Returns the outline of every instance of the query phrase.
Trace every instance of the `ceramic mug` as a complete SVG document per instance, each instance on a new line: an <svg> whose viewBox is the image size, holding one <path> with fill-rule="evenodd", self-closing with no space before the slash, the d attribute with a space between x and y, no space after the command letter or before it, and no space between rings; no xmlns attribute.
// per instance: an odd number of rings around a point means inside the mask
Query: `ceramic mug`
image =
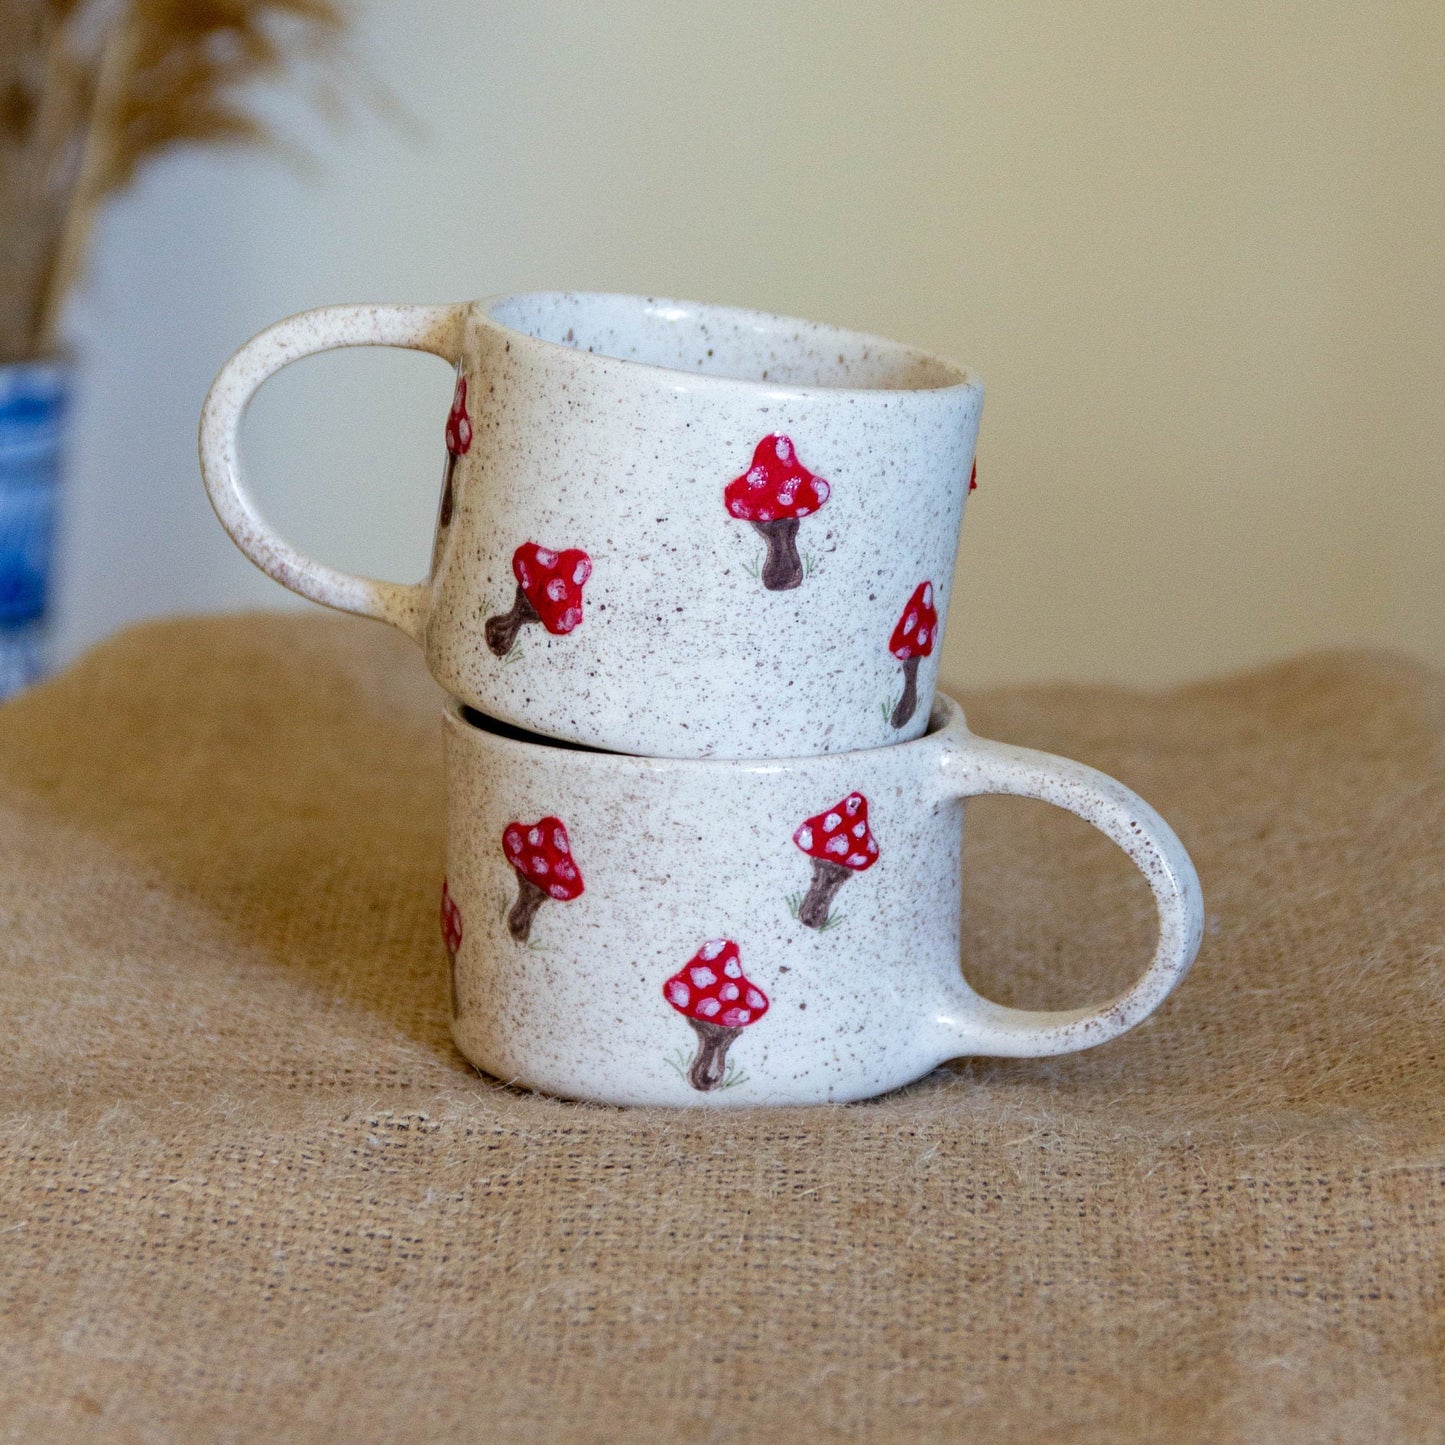
<svg viewBox="0 0 1445 1445"><path fill-rule="evenodd" d="M843 1102L893 1090L958 1055L1056 1055L1103 1043L1137 1024L1159 1005L1192 963L1201 937L1202 905L1196 872L1175 835L1153 809L1120 783L1077 762L973 737L957 704L939 695L927 735L896 747L779 761L669 760L606 754L545 744L451 702L446 715L449 815L441 925L451 964L451 1028L461 1052L496 1078L561 1096L618 1104L737 1106ZM1159 911L1158 947L1137 984L1103 1006L1043 1012L1000 1006L973 993L959 969L963 800L991 792L1042 799L1079 814L1123 848L1149 881Z"/></svg>
<svg viewBox="0 0 1445 1445"><path fill-rule="evenodd" d="M622 752L681 757L777 757L877 747L920 735L929 715L982 398L979 381L951 362L868 335L757 312L631 296L541 293L446 306L331 306L280 322L240 349L218 376L204 405L200 451L205 482L220 520L246 556L281 583L314 601L395 624L424 646L432 673L448 692L484 712L543 735ZM266 377L303 355L360 344L431 351L456 366L456 390L445 433L448 452L429 580L409 586L348 575L303 555L269 528L243 485L237 429L250 398Z"/></svg>

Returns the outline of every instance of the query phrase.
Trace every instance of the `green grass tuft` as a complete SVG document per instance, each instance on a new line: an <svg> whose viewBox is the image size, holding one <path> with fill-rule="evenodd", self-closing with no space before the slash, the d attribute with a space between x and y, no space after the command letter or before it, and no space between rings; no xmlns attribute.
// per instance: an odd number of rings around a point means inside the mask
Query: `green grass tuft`
<svg viewBox="0 0 1445 1445"><path fill-rule="evenodd" d="M686 1048L678 1048L664 1058L666 1063L686 1082L690 1083L688 1075L692 1062L692 1057ZM721 1091L747 1083L750 1077L747 1072L730 1061L726 1066L724 1077L717 1089Z"/></svg>

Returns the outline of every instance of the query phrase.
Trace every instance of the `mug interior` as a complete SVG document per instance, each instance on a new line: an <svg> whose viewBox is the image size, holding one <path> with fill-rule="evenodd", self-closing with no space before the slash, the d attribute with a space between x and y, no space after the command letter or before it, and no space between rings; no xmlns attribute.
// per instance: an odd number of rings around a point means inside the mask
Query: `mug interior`
<svg viewBox="0 0 1445 1445"><path fill-rule="evenodd" d="M602 756L630 756L606 749L591 748L569 740L546 736L523 729L484 713L466 704L455 702L454 709L463 721L477 730L508 741L533 747L598 754Z"/></svg>
<svg viewBox="0 0 1445 1445"><path fill-rule="evenodd" d="M572 741L536 734L486 714L451 697L447 702L448 710L466 727L512 744L531 749L580 753L599 759L628 758L643 756L588 747ZM926 732L907 742L888 745L888 752L919 746L961 718L961 708L950 698L940 693L935 695ZM647 758L649 762L675 767L769 767L781 762L809 761L795 758L766 760ZM818 755L830 761L848 757L847 752ZM864 749L861 755L876 751Z"/></svg>
<svg viewBox="0 0 1445 1445"><path fill-rule="evenodd" d="M620 294L547 292L501 297L486 304L486 315L493 323L535 339L623 361L735 381L827 389L907 391L934 390L974 384L966 370L940 357L875 336L793 318L739 308Z"/></svg>

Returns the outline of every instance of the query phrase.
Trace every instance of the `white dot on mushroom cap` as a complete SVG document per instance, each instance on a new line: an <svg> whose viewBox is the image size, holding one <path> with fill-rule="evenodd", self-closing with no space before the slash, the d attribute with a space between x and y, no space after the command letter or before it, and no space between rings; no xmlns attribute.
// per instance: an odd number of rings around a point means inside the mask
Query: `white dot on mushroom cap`
<svg viewBox="0 0 1445 1445"><path fill-rule="evenodd" d="M734 500L728 504L728 509L732 515L741 519L751 519L751 511L745 504L740 501Z"/></svg>
<svg viewBox="0 0 1445 1445"><path fill-rule="evenodd" d="M711 1017L719 1012L722 1006L715 998L704 998L699 1000L695 1007L695 1013L707 1017Z"/></svg>
<svg viewBox="0 0 1445 1445"><path fill-rule="evenodd" d="M573 584L580 586L589 579L591 571L591 562L584 556L577 564L573 573Z"/></svg>
<svg viewBox="0 0 1445 1445"><path fill-rule="evenodd" d="M750 988L746 996L746 1000L749 1006L755 1010L760 1009L766 1006L766 1001L762 994L755 988Z"/></svg>
<svg viewBox="0 0 1445 1445"><path fill-rule="evenodd" d="M922 601L925 606L932 606L933 592L931 583L926 583L924 588Z"/></svg>
<svg viewBox="0 0 1445 1445"><path fill-rule="evenodd" d="M561 859L555 864L554 871L558 877L569 881L576 877L576 869L567 859Z"/></svg>
<svg viewBox="0 0 1445 1445"><path fill-rule="evenodd" d="M794 839L798 846L805 850L811 850L813 846L813 835L810 827L803 825L795 832Z"/></svg>
<svg viewBox="0 0 1445 1445"><path fill-rule="evenodd" d="M689 969L689 976L694 986L701 988L707 988L717 982L717 975L709 968L705 966L697 966Z"/></svg>
<svg viewBox="0 0 1445 1445"><path fill-rule="evenodd" d="M736 979L742 976L742 971L741 966L736 957L731 957L724 965L723 972L727 977Z"/></svg>
<svg viewBox="0 0 1445 1445"><path fill-rule="evenodd" d="M559 630L564 633L569 632L579 625L582 619L582 614L580 609L573 607L567 609L562 615L558 622Z"/></svg>
<svg viewBox="0 0 1445 1445"><path fill-rule="evenodd" d="M917 639L919 646L927 646L929 639L929 632L927 628L921 628L918 633Z"/></svg>
<svg viewBox="0 0 1445 1445"><path fill-rule="evenodd" d="M906 644L894 649L894 655L900 660L907 660L909 656L909 650Z"/></svg>
<svg viewBox="0 0 1445 1445"><path fill-rule="evenodd" d="M534 845L540 844L542 840L542 834L540 828L534 827L529 830L527 835L528 841Z"/></svg>
<svg viewBox="0 0 1445 1445"><path fill-rule="evenodd" d="M518 563L517 570L519 579L524 589L530 589L532 582L531 574L529 569L525 563Z"/></svg>
<svg viewBox="0 0 1445 1445"><path fill-rule="evenodd" d="M842 820L840 816L837 812L830 812L825 817L823 821L823 828L826 833L830 833L837 829L841 824Z"/></svg>
<svg viewBox="0 0 1445 1445"><path fill-rule="evenodd" d="M554 884L549 887L548 891L553 898L560 900L567 900L569 895L567 888L560 884Z"/></svg>
<svg viewBox="0 0 1445 1445"><path fill-rule="evenodd" d="M715 939L704 943L698 951L701 958L710 961L716 958L727 945L727 939Z"/></svg>
<svg viewBox="0 0 1445 1445"><path fill-rule="evenodd" d="M772 510L768 508L759 508L758 513L757 520L764 522L772 521L774 518Z"/></svg>
<svg viewBox="0 0 1445 1445"><path fill-rule="evenodd" d="M820 478L814 480L811 484L811 488L820 505L827 500L830 493L829 483Z"/></svg>
<svg viewBox="0 0 1445 1445"><path fill-rule="evenodd" d="M851 854L845 861L850 867L859 867L868 861L866 854L860 853Z"/></svg>
<svg viewBox="0 0 1445 1445"><path fill-rule="evenodd" d="M794 510L796 516L800 518L804 517L810 514L813 509L805 505L799 505Z"/></svg>
<svg viewBox="0 0 1445 1445"><path fill-rule="evenodd" d="M840 855L846 853L848 849L847 839L840 834L828 840L823 851L831 854Z"/></svg>
<svg viewBox="0 0 1445 1445"><path fill-rule="evenodd" d="M535 554L536 560L543 568L550 569L556 566L558 561L558 554L548 549L538 548Z"/></svg>
<svg viewBox="0 0 1445 1445"><path fill-rule="evenodd" d="M723 1012L719 1021L727 1027L740 1027L749 1023L751 1019L751 1012L744 1008L734 1006Z"/></svg>
<svg viewBox="0 0 1445 1445"><path fill-rule="evenodd" d="M504 839L506 848L511 852L517 852L521 850L522 842L520 830L513 828L507 830Z"/></svg>
<svg viewBox="0 0 1445 1445"><path fill-rule="evenodd" d="M530 859L529 870L533 873L539 875L544 875L548 873L549 867L545 858L540 855L535 855Z"/></svg>
<svg viewBox="0 0 1445 1445"><path fill-rule="evenodd" d="M844 807L850 817L855 815L864 801L862 795L858 793L852 793L845 801Z"/></svg>
<svg viewBox="0 0 1445 1445"><path fill-rule="evenodd" d="M866 847L866 851L870 854L877 854L878 848L875 840L870 837L867 842Z"/></svg>
<svg viewBox="0 0 1445 1445"><path fill-rule="evenodd" d="M559 827L553 830L553 845L556 851L563 854L567 854L570 850L568 840L564 830Z"/></svg>
<svg viewBox="0 0 1445 1445"><path fill-rule="evenodd" d="M563 578L553 578L548 583L545 589L546 596L553 601L561 601L567 596L567 584Z"/></svg>
<svg viewBox="0 0 1445 1445"><path fill-rule="evenodd" d="M861 821L854 826L852 830L853 836L860 838L864 836L867 830L867 825Z"/></svg>
<svg viewBox="0 0 1445 1445"><path fill-rule="evenodd" d="M719 989L718 997L725 1001L732 1001L738 998L740 994L740 989L737 983L733 982L727 982Z"/></svg>
<svg viewBox="0 0 1445 1445"><path fill-rule="evenodd" d="M775 443L775 453L779 460L785 462L789 461L793 454L792 444L787 436L777 436Z"/></svg>
<svg viewBox="0 0 1445 1445"><path fill-rule="evenodd" d="M903 632L906 634L913 630L917 622L917 615L916 611L909 611L904 622Z"/></svg>
<svg viewBox="0 0 1445 1445"><path fill-rule="evenodd" d="M686 984L677 978L667 982L667 996L674 1005L681 1007L686 1007L690 999L690 992Z"/></svg>

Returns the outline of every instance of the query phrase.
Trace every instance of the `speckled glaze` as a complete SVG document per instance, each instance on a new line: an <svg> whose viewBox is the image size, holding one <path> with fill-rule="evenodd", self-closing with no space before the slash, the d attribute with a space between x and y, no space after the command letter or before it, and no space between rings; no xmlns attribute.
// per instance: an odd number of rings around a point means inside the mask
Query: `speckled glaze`
<svg viewBox="0 0 1445 1445"><path fill-rule="evenodd" d="M315 601L396 624L424 646L433 675L450 693L484 712L546 736L628 753L685 758L782 757L880 747L920 735L929 713L982 399L980 383L955 364L875 337L751 311L639 297L545 293L448 306L327 307L279 323L239 350L216 379L201 419L201 463L219 518L243 552L278 581ZM429 580L411 587L350 576L304 556L269 529L244 487L237 448L239 422L256 387L288 362L324 349L374 344L410 347L438 354L457 367L459 385L446 421L447 467ZM912 598L926 585L937 617L932 636L906 660L889 646ZM545 586L571 591L548 613ZM583 571L545 560L582 555Z"/></svg>
<svg viewBox="0 0 1445 1445"><path fill-rule="evenodd" d="M960 1055L1048 1056L1086 1048L1119 1036L1154 1010L1189 968L1200 941L1202 908L1196 873L1176 837L1155 811L1121 784L1081 764L972 737L957 704L939 695L927 734L905 745L774 762L632 758L544 744L477 725L456 702L446 712L449 807L447 878L440 919L452 965L452 1034L466 1056L496 1078L559 1095L611 1103L725 1107L849 1101L895 1088ZM1137 984L1103 1007L1035 1013L992 1004L971 991L959 970L961 845L964 799L989 792L1031 797L1066 807L1108 834L1145 873L1159 908L1157 950ZM849 836L858 858L828 902L826 923L803 921L820 828ZM562 861L566 879L532 908L524 938L513 925L526 889L545 882ZM866 829L852 838L847 801L866 799Z"/></svg>

